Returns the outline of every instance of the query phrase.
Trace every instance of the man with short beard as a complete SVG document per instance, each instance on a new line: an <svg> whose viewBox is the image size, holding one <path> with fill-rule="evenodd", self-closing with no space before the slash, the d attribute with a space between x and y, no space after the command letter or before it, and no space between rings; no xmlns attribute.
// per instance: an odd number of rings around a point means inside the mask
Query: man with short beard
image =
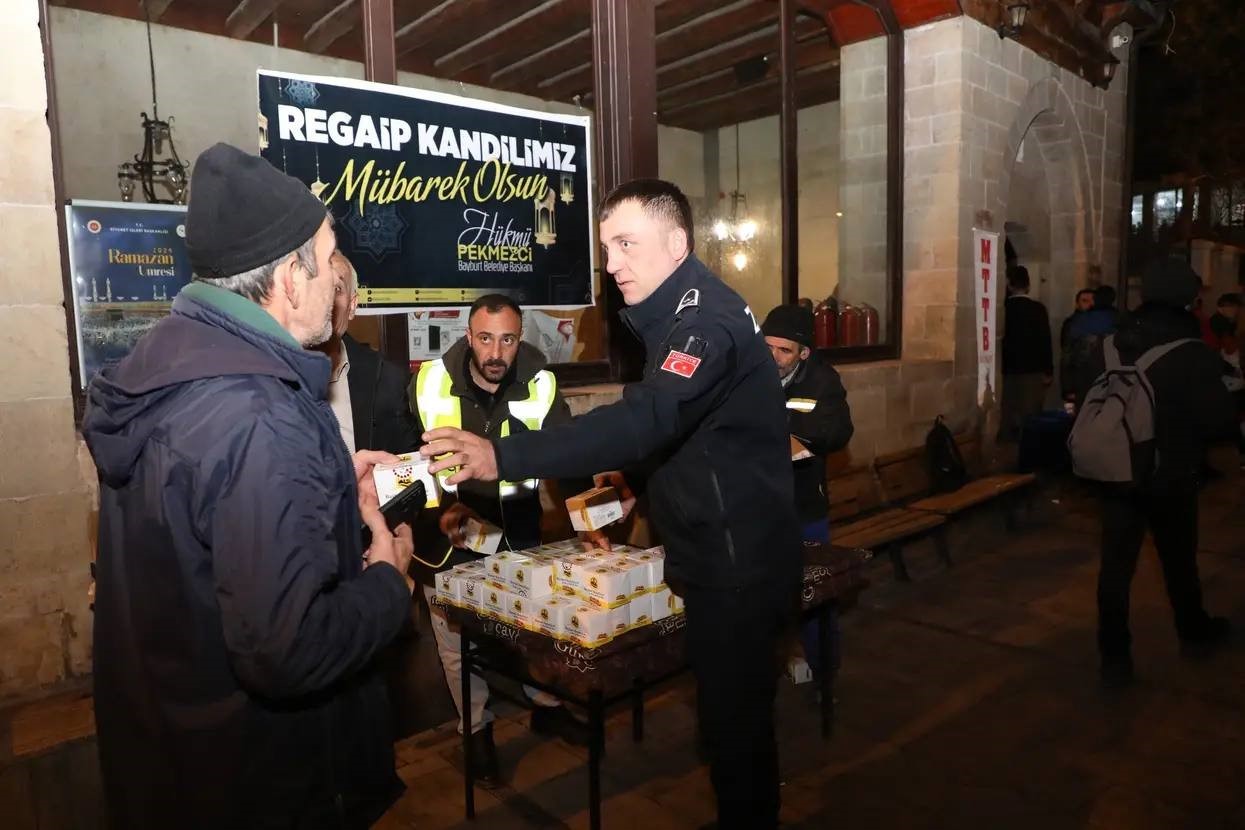
<svg viewBox="0 0 1245 830"><path fill-rule="evenodd" d="M329 339L335 286L329 264L335 240L327 210L300 182L232 146L217 143L195 161L185 238L195 279L176 296L170 316L158 323L123 361L100 372L89 389L83 432L100 476L100 516L94 636L95 711L103 782L111 826L132 830L179 828L364 828L376 821L403 790L396 776L385 688L374 660L407 619L412 586L406 573L413 550L409 527L390 532L381 514L370 471L387 453L348 454L327 401L330 360L308 348ZM372 532L371 548L362 551L361 517Z"/></svg>
<svg viewBox="0 0 1245 830"><path fill-rule="evenodd" d="M439 359L423 363L410 389L410 407L422 430L447 427L462 429L487 440L569 423L572 416L541 351L522 340L521 308L506 295L492 294L478 298L468 310L468 332ZM496 482L469 481L455 487L445 484L450 474L444 471L438 479L451 490L441 515L436 539L425 544L421 531L421 547L434 552L434 557L417 565L417 577L424 587L438 652L454 703L462 716L460 635L450 625L443 610L433 603L435 574L480 556L465 547L464 526L468 517L486 521L503 530L502 549L519 550L540 545L542 510L538 479ZM494 717L486 707L489 691L483 677L472 675L470 718L476 779L487 786L501 783L491 725ZM585 726L570 714L556 697L532 688L524 688L534 705L530 721L533 731L585 746L588 741ZM557 488L565 498L592 486L591 479L566 479ZM607 545L603 533L592 534L597 544Z"/></svg>

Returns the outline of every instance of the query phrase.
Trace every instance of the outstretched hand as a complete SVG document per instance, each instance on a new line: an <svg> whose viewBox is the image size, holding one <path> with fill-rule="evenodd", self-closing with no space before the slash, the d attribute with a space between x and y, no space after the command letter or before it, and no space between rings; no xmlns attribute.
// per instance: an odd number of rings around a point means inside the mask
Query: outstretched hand
<svg viewBox="0 0 1245 830"><path fill-rule="evenodd" d="M448 484L455 485L467 480L496 481L499 477L495 450L490 440L459 429L444 427L431 430L423 434L424 445L420 449L421 456L431 460L430 472L434 474L447 470L455 470L447 480Z"/></svg>

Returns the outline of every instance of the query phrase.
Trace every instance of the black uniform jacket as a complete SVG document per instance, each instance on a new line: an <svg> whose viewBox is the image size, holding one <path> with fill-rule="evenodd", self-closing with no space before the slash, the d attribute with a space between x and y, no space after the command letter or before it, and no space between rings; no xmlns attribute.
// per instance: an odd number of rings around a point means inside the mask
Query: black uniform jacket
<svg viewBox="0 0 1245 830"><path fill-rule="evenodd" d="M571 424L496 440L500 475L506 479L584 475L595 471L645 466L652 520L667 550L667 571L672 578L700 588L735 588L773 579L792 581L798 577L800 556L785 400L773 362L752 313L741 298L692 255L645 300L623 312L623 318L644 344L647 361L642 381L626 385L622 400L578 417Z"/></svg>

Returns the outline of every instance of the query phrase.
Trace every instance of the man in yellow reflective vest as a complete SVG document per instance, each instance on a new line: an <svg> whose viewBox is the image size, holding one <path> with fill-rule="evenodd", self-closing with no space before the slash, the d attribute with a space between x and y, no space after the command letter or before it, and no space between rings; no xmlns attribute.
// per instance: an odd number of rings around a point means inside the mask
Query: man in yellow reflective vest
<svg viewBox="0 0 1245 830"><path fill-rule="evenodd" d="M453 427L490 439L569 422L572 417L540 350L522 340L522 318L519 306L507 296L493 293L477 299L469 311L467 335L447 351L442 359L423 363L410 387L411 409L420 423L420 432L441 427ZM435 573L480 556L464 547L463 528L468 518L482 519L503 530L501 549L519 550L541 544L540 479L493 482L468 481L456 486L445 484L450 472L438 475L444 489L438 526L420 549L438 552L431 560L415 564L413 572L423 585L439 655L455 705L462 714L460 638L433 602ZM483 678L473 675L471 683L473 746L477 780L489 785L500 781L491 726L493 715L487 708L488 688ZM552 696L529 687L525 691L534 703L531 724L534 731L586 746L587 729ZM557 489L565 497L593 486L591 480L564 480Z"/></svg>

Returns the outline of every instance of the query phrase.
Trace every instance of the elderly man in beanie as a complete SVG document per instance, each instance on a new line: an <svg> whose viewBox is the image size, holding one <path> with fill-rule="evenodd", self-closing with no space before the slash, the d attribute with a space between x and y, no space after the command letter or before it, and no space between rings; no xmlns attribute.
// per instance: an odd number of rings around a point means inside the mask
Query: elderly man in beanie
<svg viewBox="0 0 1245 830"><path fill-rule="evenodd" d="M814 336L814 316L810 309L800 304L776 306L767 316L762 326L762 333L777 365L779 378L785 393L789 430L791 434L796 507L804 542L830 542L829 506L826 490L826 456L847 446L854 430L845 390L838 373L833 367L810 359ZM817 625L813 620L801 632L805 654L811 666L819 666ZM830 667L838 669L838 630L835 624L831 630Z"/></svg>
<svg viewBox="0 0 1245 830"><path fill-rule="evenodd" d="M100 516L94 650L95 706L103 783L112 826L129 830L180 828L364 828L376 820L398 796L385 688L373 669L375 655L399 632L410 608L412 584L405 573L413 551L409 527L391 533L380 513L369 471L384 453L348 454L326 396L331 360L307 348L329 338L335 283L329 264L335 239L325 207L298 181L232 146L217 144L198 157L191 185L185 237L195 279L175 299L171 312L119 364L104 370L91 385L83 431L100 476ZM360 518L372 532L372 547L363 552Z"/></svg>
<svg viewBox="0 0 1245 830"><path fill-rule="evenodd" d="M1129 603L1131 582L1146 530L1150 530L1159 556L1178 636L1184 645L1200 650L1225 641L1231 629L1227 619L1209 616L1204 608L1196 558L1198 543L1198 475L1206 441L1232 434L1234 415L1232 401L1220 379L1221 361L1200 339L1199 321L1190 311L1202 282L1183 259L1176 257L1156 261L1142 274L1142 306L1122 318L1113 340L1123 365L1133 365L1147 350L1177 341L1185 341L1155 361L1145 373L1154 391L1155 439L1155 469L1146 480L1125 486L1104 485L1102 496L1102 553L1098 586L1099 630L1098 637L1103 681L1110 686L1127 683L1134 677L1129 626ZM1100 346L1087 377L1097 377L1106 367ZM1089 384L1082 384L1079 401L1083 401Z"/></svg>

